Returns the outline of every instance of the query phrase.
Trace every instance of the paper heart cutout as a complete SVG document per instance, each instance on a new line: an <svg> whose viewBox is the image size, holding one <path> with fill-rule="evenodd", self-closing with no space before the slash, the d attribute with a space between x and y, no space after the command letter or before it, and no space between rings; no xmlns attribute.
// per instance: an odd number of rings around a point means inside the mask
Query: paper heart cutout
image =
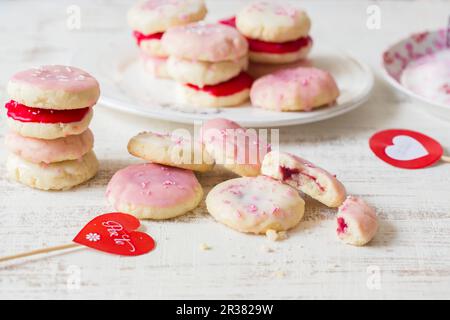
<svg viewBox="0 0 450 320"><path fill-rule="evenodd" d="M391 165L396 167L408 169L416 169L428 167L440 160L443 154L443 148L437 141L421 133L409 130L397 129L391 129L378 132L371 137L369 141L370 148L378 158Z"/></svg>
<svg viewBox="0 0 450 320"><path fill-rule="evenodd" d="M114 254L126 256L135 256L144 254L149 252L155 247L155 243L152 237L145 233L136 231L140 226L140 221L132 215L121 213L108 213L96 217L87 224L76 236L73 241L79 244L98 250Z"/></svg>
<svg viewBox="0 0 450 320"><path fill-rule="evenodd" d="M391 158L396 160L407 161L417 159L428 155L428 152L424 146L420 142L413 138L409 136L404 135L395 136L392 141L393 145L386 147L385 152Z"/></svg>

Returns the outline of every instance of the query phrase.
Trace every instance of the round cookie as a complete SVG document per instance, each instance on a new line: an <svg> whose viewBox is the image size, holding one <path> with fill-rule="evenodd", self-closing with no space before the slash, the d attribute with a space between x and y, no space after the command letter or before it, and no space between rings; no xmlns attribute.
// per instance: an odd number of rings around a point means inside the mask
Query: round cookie
<svg viewBox="0 0 450 320"><path fill-rule="evenodd" d="M205 107L230 107L239 105L248 100L250 93L250 89L253 83L253 79L246 73L243 72L236 77L216 85L208 85L201 87L191 84L179 84L177 93L181 103L194 106Z"/></svg>
<svg viewBox="0 0 450 320"><path fill-rule="evenodd" d="M201 20L205 17L207 10L203 0L144 0L139 2L130 9L127 16L128 22L132 29L141 33L147 35L163 32L172 27L176 26L183 25Z"/></svg>
<svg viewBox="0 0 450 320"><path fill-rule="evenodd" d="M242 71L247 69L248 65L248 58L245 56L234 61L211 62L195 61L178 58L174 56L168 58L167 67L168 72L173 79L179 82L192 84L201 87L208 85L215 85L229 80L239 75Z"/></svg>
<svg viewBox="0 0 450 320"><path fill-rule="evenodd" d="M310 162L297 156L287 153L273 151L265 155L261 169L261 173L272 178L276 179L288 184L324 204L330 207L337 207L341 205L345 198L346 194L345 186L333 175L327 171L314 165Z"/></svg>
<svg viewBox="0 0 450 320"><path fill-rule="evenodd" d="M210 171L214 166L214 160L206 151L201 143L172 134L161 134L150 132L142 132L130 139L128 146L129 153L137 157L141 158L150 162L202 172Z"/></svg>
<svg viewBox="0 0 450 320"><path fill-rule="evenodd" d="M84 108L94 106L100 95L99 85L96 79L86 72L75 67L58 65L48 65L19 72L12 76L7 87L7 92L10 98L16 102L32 108L37 108L59 110Z"/></svg>
<svg viewBox="0 0 450 320"><path fill-rule="evenodd" d="M371 207L362 199L357 197L349 196L340 207L336 217L337 229L336 231L339 238L348 244L359 246L362 246L369 242L375 235L378 229L378 222L375 210Z"/></svg>
<svg viewBox="0 0 450 320"><path fill-rule="evenodd" d="M13 118L8 113L7 123L11 130L12 130L23 136L27 137L50 140L69 136L70 135L77 135L82 133L87 130L88 127L93 116L93 111L91 107L84 116L79 121L63 123L61 122L48 122L50 123L28 121L28 122L18 120Z"/></svg>
<svg viewBox="0 0 450 320"><path fill-rule="evenodd" d="M305 203L296 190L289 186L268 177L260 176L256 177L248 177L232 179L221 183L215 186L208 194L206 200L207 211L218 221L238 231L247 233L264 234L269 230L284 231L293 228L299 223L303 216Z"/></svg>
<svg viewBox="0 0 450 320"><path fill-rule="evenodd" d="M242 34L248 38L260 40L268 42L275 42L279 43L296 40L300 38L308 35L311 26L311 22L307 14L301 10L286 4L278 4L265 1L257 1L248 5L239 12L236 17L236 27Z"/></svg>
<svg viewBox="0 0 450 320"><path fill-rule="evenodd" d="M259 140L258 133L252 129L245 129L235 122L226 119L219 118L206 121L201 128L201 140L205 146L206 150L215 160L217 164L221 164L227 169L241 176L256 176L260 174L261 164L263 158L270 150L270 146Z"/></svg>
<svg viewBox="0 0 450 320"><path fill-rule="evenodd" d="M335 81L331 74L325 71L315 68L298 67L293 69L284 69L260 78L254 82L250 94L251 100L253 105L261 108L278 111L309 111L315 108L327 105L333 103L339 95L339 90Z"/></svg>
<svg viewBox="0 0 450 320"><path fill-rule="evenodd" d="M156 78L168 79L171 76L168 74L167 65L167 58L159 57L155 57L149 56L145 54L141 54L141 59L144 66L144 70L149 74Z"/></svg>
<svg viewBox="0 0 450 320"><path fill-rule="evenodd" d="M196 23L184 26L176 27L169 29L164 35L162 39L164 48L169 55L188 60L212 62L231 61L235 61L248 55L248 44L246 40L235 28L218 23L214 24Z"/></svg>
<svg viewBox="0 0 450 320"><path fill-rule="evenodd" d="M13 131L6 134L5 139L5 144L7 149L21 158L32 163L45 163L47 164L69 160L73 160L80 159L92 149L94 140L92 132L88 129L79 135L74 135L53 140L48 140L25 137Z"/></svg>
<svg viewBox="0 0 450 320"><path fill-rule="evenodd" d="M197 179L192 171L183 169L154 164L142 164L132 165L116 172L108 184L106 194L109 201L117 211L128 213L133 215L140 219L167 219L182 215L197 207L203 196L203 190Z"/></svg>
<svg viewBox="0 0 450 320"><path fill-rule="evenodd" d="M81 158L76 160L71 160L48 164L37 164L29 162L14 154L10 154L7 159L6 168L8 177L30 187L43 190L66 190L83 183L89 180L97 173L99 164L94 152L90 151Z"/></svg>

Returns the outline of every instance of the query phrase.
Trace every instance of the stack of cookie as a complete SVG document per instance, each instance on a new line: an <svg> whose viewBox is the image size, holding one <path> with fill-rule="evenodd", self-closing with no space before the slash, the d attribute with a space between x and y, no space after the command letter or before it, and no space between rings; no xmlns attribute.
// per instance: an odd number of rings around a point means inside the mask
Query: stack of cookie
<svg viewBox="0 0 450 320"><path fill-rule="evenodd" d="M133 34L140 49L143 63L145 68L148 72L156 77L167 78L168 76L166 68L167 54L161 45L161 39L165 31L171 27L182 25L202 20L206 14L207 10L203 0L145 0L139 2L128 11L128 21L133 30Z"/></svg>
<svg viewBox="0 0 450 320"><path fill-rule="evenodd" d="M93 150L93 136L88 127L93 115L92 107L96 104L100 94L99 84L96 79L84 71L73 67L57 65L50 65L23 71L16 74L9 81L7 91L11 100L6 103L7 115L7 123L11 130L6 137L6 146L10 152L7 162L7 168L8 174L11 178L31 187L44 190L59 190L68 189L84 182L93 177L98 169L98 162Z"/></svg>
<svg viewBox="0 0 450 320"><path fill-rule="evenodd" d="M164 49L169 55L167 66L168 74L179 83L179 95L182 103L195 106L206 107L226 107L238 105L247 100L253 80L245 71L248 66L248 44L244 37L234 28L221 24L211 24L197 23L169 29L164 35L162 39Z"/></svg>

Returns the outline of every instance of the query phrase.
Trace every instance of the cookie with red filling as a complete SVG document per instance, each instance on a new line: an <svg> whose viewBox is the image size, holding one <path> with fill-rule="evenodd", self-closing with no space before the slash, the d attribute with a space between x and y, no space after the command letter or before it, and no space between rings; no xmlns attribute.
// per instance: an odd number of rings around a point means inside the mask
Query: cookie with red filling
<svg viewBox="0 0 450 320"><path fill-rule="evenodd" d="M232 18L221 22L230 25L235 24L236 28L246 37L249 43L249 57L252 62L280 64L293 62L305 58L309 52L313 44L312 39L309 35L311 22L306 12L295 7L285 4L280 4L264 1L256 1L243 8L237 15L234 22Z"/></svg>

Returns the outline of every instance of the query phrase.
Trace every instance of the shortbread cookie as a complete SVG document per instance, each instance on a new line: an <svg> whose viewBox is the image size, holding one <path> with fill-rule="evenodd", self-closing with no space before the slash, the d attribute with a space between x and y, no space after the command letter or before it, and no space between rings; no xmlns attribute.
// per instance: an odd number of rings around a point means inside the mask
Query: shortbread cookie
<svg viewBox="0 0 450 320"><path fill-rule="evenodd" d="M371 207L362 199L357 197L349 196L340 207L336 217L337 227L337 236L346 243L351 245L362 246L369 242L375 235L378 229L378 225L377 216L375 210Z"/></svg>
<svg viewBox="0 0 450 320"><path fill-rule="evenodd" d="M127 18L128 18L128 22L132 29L139 32L144 35L150 35L163 32L172 27L176 26L183 25L202 20L206 16L207 10L203 0L141 0L129 10Z"/></svg>
<svg viewBox="0 0 450 320"><path fill-rule="evenodd" d="M325 170L318 167L306 160L292 154L272 151L265 156L261 168L261 173L265 175L281 181L294 187L322 203L330 207L339 207L345 199L346 191L342 183L336 179L336 177Z"/></svg>
<svg viewBox="0 0 450 320"><path fill-rule="evenodd" d="M304 212L304 202L296 190L291 187L271 178L262 176L256 177L248 177L232 179L221 183L215 186L208 194L206 200L207 209L212 216L218 221L238 231L247 233L264 234L269 230L280 231L284 231L293 228L299 223L303 216Z"/></svg>
<svg viewBox="0 0 450 320"><path fill-rule="evenodd" d="M227 81L216 85L208 85L201 87L191 84L179 84L177 93L181 103L194 106L205 107L231 107L239 105L243 103L249 99L250 89L253 83L253 79L246 73L240 73L238 76Z"/></svg>
<svg viewBox="0 0 450 320"><path fill-rule="evenodd" d="M292 69L287 69L276 72L260 78L254 82L250 93L251 99L253 105L261 108L278 111L309 111L315 108L324 106L335 102L339 94L339 90L335 81L331 74L325 71L315 68L309 68L299 67Z"/></svg>
<svg viewBox="0 0 450 320"><path fill-rule="evenodd" d="M55 110L30 108L20 105L14 107L14 102L6 104L13 106L8 107L7 117L7 123L10 129L25 137L44 139L55 139L83 133L88 127L93 116L93 112L92 108L69 110Z"/></svg>
<svg viewBox="0 0 450 320"><path fill-rule="evenodd" d="M167 219L182 215L197 207L203 196L203 190L196 177L192 171L183 169L154 164L142 164L132 165L116 172L110 181L107 187L106 195L109 201L114 207L118 211L131 214L140 219Z"/></svg>
<svg viewBox="0 0 450 320"><path fill-rule="evenodd" d="M170 75L168 74L167 65L167 58L159 57L155 57L149 56L145 54L141 54L141 59L144 66L144 70L151 75L156 78L164 78L162 79L170 78Z"/></svg>
<svg viewBox="0 0 450 320"><path fill-rule="evenodd" d="M192 84L201 87L208 85L215 85L229 80L239 75L242 71L247 69L248 65L248 58L245 56L235 61L209 62L197 61L183 59L172 56L168 59L167 66L168 72L173 79L179 82Z"/></svg>
<svg viewBox="0 0 450 320"><path fill-rule="evenodd" d="M66 190L83 183L91 179L97 173L99 164L94 152L90 151L81 158L76 160L72 160L48 164L43 163L39 164L29 162L14 154L8 156L6 167L8 176L12 179L33 188L44 190Z"/></svg>
<svg viewBox="0 0 450 320"><path fill-rule="evenodd" d="M266 141L260 141L256 130L252 129L245 129L235 122L225 119L218 118L210 120L203 124L201 131L201 140L205 146L206 150L215 160L217 164L221 164L227 169L241 176L256 176L260 174L261 162L265 155L270 151L270 147Z"/></svg>
<svg viewBox="0 0 450 320"><path fill-rule="evenodd" d="M130 139L128 146L129 153L135 156L151 162L186 169L202 172L210 171L214 165L214 161L200 142L192 140L186 137L178 136L174 134L161 134L150 132L143 132Z"/></svg>
<svg viewBox="0 0 450 320"><path fill-rule="evenodd" d="M305 12L290 5L273 3L266 1L257 1L248 5L239 12L236 17L236 25L239 31L248 38L271 42L283 42L292 41L308 35L311 26L311 22L308 16Z"/></svg>
<svg viewBox="0 0 450 320"><path fill-rule="evenodd" d="M11 100L31 108L51 109L56 110L77 109L91 107L96 103L99 97L100 93L99 85L96 79L86 72L75 67L58 65L48 65L19 72L14 75L10 80L7 87L7 92Z"/></svg>
<svg viewBox="0 0 450 320"><path fill-rule="evenodd" d="M54 140L48 140L25 137L13 131L6 134L5 139L6 149L27 161L34 163L45 163L47 164L69 160L74 160L79 159L92 150L94 140L92 132L88 129L79 135L74 135L63 138L59 138Z"/></svg>
<svg viewBox="0 0 450 320"><path fill-rule="evenodd" d="M221 24L214 24L196 23L169 29L164 35L162 39L164 48L170 56L174 56L179 58L198 61L214 62L229 61L236 61L248 55L248 45L246 39L234 28Z"/></svg>

